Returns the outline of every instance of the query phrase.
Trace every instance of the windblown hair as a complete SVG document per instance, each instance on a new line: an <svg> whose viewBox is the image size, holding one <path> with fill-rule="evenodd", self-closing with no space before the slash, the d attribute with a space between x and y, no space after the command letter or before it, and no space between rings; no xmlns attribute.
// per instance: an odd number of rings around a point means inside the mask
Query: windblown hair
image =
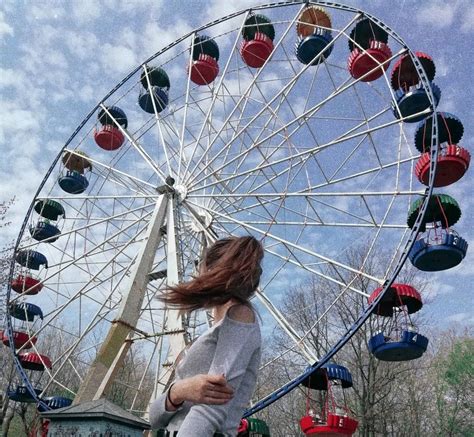
<svg viewBox="0 0 474 437"><path fill-rule="evenodd" d="M224 304L233 298L240 303L247 303L258 287L262 270L260 265L264 254L262 244L252 236L244 237L231 237L218 240L205 252L199 274L191 280L169 288L159 299L167 304L179 309L183 312L196 310L202 308L209 308Z"/></svg>

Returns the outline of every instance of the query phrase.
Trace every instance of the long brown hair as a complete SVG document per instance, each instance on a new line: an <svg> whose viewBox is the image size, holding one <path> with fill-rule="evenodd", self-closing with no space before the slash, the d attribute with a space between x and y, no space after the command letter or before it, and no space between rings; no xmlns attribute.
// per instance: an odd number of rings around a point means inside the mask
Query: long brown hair
<svg viewBox="0 0 474 437"><path fill-rule="evenodd" d="M231 237L218 240L206 250L203 259L200 273L190 281L169 287L167 291L159 299L167 304L178 308L182 311L191 311L203 308L209 308L224 304L232 299L246 304L257 288L262 271L260 264L264 254L262 244L252 236Z"/></svg>

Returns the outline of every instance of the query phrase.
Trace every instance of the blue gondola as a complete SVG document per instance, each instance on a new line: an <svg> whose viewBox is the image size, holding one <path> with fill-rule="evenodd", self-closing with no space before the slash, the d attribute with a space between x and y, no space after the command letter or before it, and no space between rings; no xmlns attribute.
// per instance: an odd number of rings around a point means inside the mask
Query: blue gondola
<svg viewBox="0 0 474 437"><path fill-rule="evenodd" d="M48 263L47 259L44 255L39 252L31 250L20 250L15 256L15 261L24 267L35 270L39 270L43 264L47 269Z"/></svg>
<svg viewBox="0 0 474 437"><path fill-rule="evenodd" d="M7 390L7 394L10 400L17 402L28 403L33 403L37 401L30 392L26 386L17 386L15 390ZM41 394L42 390L40 389L33 389L38 397Z"/></svg>
<svg viewBox="0 0 474 437"><path fill-rule="evenodd" d="M100 109L98 115L98 121L103 125L110 125L115 126L114 119L119 124L125 129L127 128L128 124L128 120L124 111L118 107L115 106L107 107L108 114L104 109Z"/></svg>
<svg viewBox="0 0 474 437"><path fill-rule="evenodd" d="M461 263L465 256L467 251L468 245L467 241L455 234L446 232L439 244L433 244L429 242L427 237L416 241L409 253L409 258L412 264L420 270L425 271L440 271L449 269L454 267Z"/></svg>
<svg viewBox="0 0 474 437"><path fill-rule="evenodd" d="M426 91L423 87L423 84L419 84L411 88L406 92L402 89L397 90L395 93L395 97L397 104L392 106L395 117L400 118L404 118L403 122L411 123L420 121L429 116L437 106L441 97L441 91L438 86L431 82L431 87L434 99L434 107L432 107ZM430 113L425 113L406 119L405 118L424 111L430 107Z"/></svg>
<svg viewBox="0 0 474 437"><path fill-rule="evenodd" d="M154 114L154 109L153 100L156 107L156 111L159 113L165 109L168 104L168 93L165 89L156 86L152 86L151 90L146 90L140 91L138 101L140 106L145 112L149 113ZM151 94L153 94L153 98L152 100Z"/></svg>
<svg viewBox="0 0 474 437"><path fill-rule="evenodd" d="M353 386L352 375L346 367L333 363L327 363L313 373L301 383L305 386L315 390L328 390L328 381L332 381L339 380L342 388L349 388Z"/></svg>
<svg viewBox="0 0 474 437"><path fill-rule="evenodd" d="M35 317L39 317L42 321L43 317L42 309L38 306L30 303L24 302L20 303L16 303L10 304L9 311L8 309L10 315L15 318L24 321L33 322L35 319Z"/></svg>
<svg viewBox="0 0 474 437"><path fill-rule="evenodd" d="M41 401L49 407L49 409L53 409L53 410L70 406L72 403L72 399L67 398L65 397L55 396L53 397L46 397L41 399ZM48 409L42 405L38 405L38 408L37 408L39 412L43 412L48 411Z"/></svg>
<svg viewBox="0 0 474 437"><path fill-rule="evenodd" d="M318 29L311 35L304 38L300 37L298 42L296 45L296 55L298 60L305 65L316 65L328 58L332 51L333 45L327 47L332 40L332 37L330 31L322 29Z"/></svg>
<svg viewBox="0 0 474 437"><path fill-rule="evenodd" d="M47 240L48 244L54 242L58 239L61 232L57 227L45 221L40 221L34 226L30 227L29 231L33 239L38 241L42 241Z"/></svg>
<svg viewBox="0 0 474 437"><path fill-rule="evenodd" d="M65 176L61 176L58 180L60 187L65 191L71 194L79 194L84 192L88 188L89 183L85 176L76 171L72 171L68 170Z"/></svg>
<svg viewBox="0 0 474 437"><path fill-rule="evenodd" d="M383 333L380 333L374 336L369 340L368 347L370 352L378 359L384 361L406 361L420 358L426 350L428 345L428 338L416 332L412 331L404 330L399 341L390 341L390 337L385 337Z"/></svg>

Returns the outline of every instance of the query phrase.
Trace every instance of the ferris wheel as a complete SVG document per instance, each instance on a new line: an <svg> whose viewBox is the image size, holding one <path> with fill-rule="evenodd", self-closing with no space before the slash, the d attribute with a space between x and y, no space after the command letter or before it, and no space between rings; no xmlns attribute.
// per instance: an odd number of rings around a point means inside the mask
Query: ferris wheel
<svg viewBox="0 0 474 437"><path fill-rule="evenodd" d="M178 353L213 322L205 312L182 316L157 301L164 288L193 276L204 249L220 236L253 234L265 245L264 280L254 300L264 319L263 333L269 337L277 326L293 343L283 354L269 356L268 362L295 354L306 361L309 371L256 401L252 414L285 394L340 350L367 318L392 284L409 255L414 264L432 265L435 233L414 245L419 230L426 231L426 212L435 221L433 209L453 206L446 196L434 206L428 200L434 186L444 186L460 178L469 164L469 153L439 148L444 141L456 145L462 135L462 123L453 115L436 112L441 90L433 83L435 68L430 56L412 52L393 30L363 11L330 2L285 2L258 6L216 20L183 36L136 67L91 110L55 157L30 206L17 241L7 297L8 318L4 341L10 346L18 368L18 379L11 390L17 401L38 402L43 410L99 398L121 384L127 392L122 405L135 413L146 414L149 402L168 385ZM321 316L305 333L296 329L291 322L299 310L287 314L278 306L282 293L310 276L336 290L331 298L319 303ZM330 318L333 342L327 354L318 357L307 341L308 333ZM366 302L363 311L346 326L333 313L338 300L350 294ZM379 252L389 253L383 274L375 275L367 262ZM441 227L459 263L467 250L447 230L451 224ZM458 176L434 180L437 161L451 174L454 165ZM131 380L121 381L120 370L134 362L135 375ZM364 246L364 257L352 260L346 253L357 247ZM376 292L375 297L356 286L360 277ZM414 144L412 131L421 124Z"/></svg>

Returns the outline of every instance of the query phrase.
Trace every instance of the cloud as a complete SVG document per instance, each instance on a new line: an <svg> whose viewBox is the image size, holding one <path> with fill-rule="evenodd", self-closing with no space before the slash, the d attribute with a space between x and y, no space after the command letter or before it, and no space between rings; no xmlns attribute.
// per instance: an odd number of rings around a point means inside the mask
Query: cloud
<svg viewBox="0 0 474 437"><path fill-rule="evenodd" d="M21 72L15 71L12 69L0 69L0 88L10 88L8 87L17 88L21 88L25 82L26 76Z"/></svg>
<svg viewBox="0 0 474 437"><path fill-rule="evenodd" d="M0 13L0 42L4 42L2 41L5 35L8 35L13 36L13 27L8 24L5 20L4 14L1 10Z"/></svg>
<svg viewBox="0 0 474 437"><path fill-rule="evenodd" d="M94 20L98 18L101 14L101 7L100 3L94 0L82 0L69 3L71 4L73 17L78 23L83 24L89 23Z"/></svg>
<svg viewBox="0 0 474 437"><path fill-rule="evenodd" d="M463 8L463 12L461 22L462 22L461 27L461 31L465 33L473 32L474 30L474 7L471 3L470 5Z"/></svg>
<svg viewBox="0 0 474 437"><path fill-rule="evenodd" d="M76 57L81 60L90 60L91 54L91 49L100 45L97 36L91 32L86 31L80 32L74 30L70 30L63 33L62 40L68 49L71 55Z"/></svg>
<svg viewBox="0 0 474 437"><path fill-rule="evenodd" d="M137 65L138 61L137 60L136 55L132 49L122 45L114 46L110 44L106 44L102 47L100 59L102 63L103 67L111 72L121 73L125 73Z"/></svg>
<svg viewBox="0 0 474 437"><path fill-rule="evenodd" d="M470 323L474 322L474 316L472 312L471 313L465 312L459 312L461 313L452 314L445 319L449 322L461 323Z"/></svg>
<svg viewBox="0 0 474 437"><path fill-rule="evenodd" d="M217 18L226 16L232 13L237 12L241 10L255 6L255 1L251 0L240 0L237 2L223 2L218 0L214 0L209 2L204 14L209 21L215 20Z"/></svg>
<svg viewBox="0 0 474 437"><path fill-rule="evenodd" d="M33 4L30 11L29 11L27 19L30 21L34 20L45 21L52 19L61 19L66 16L66 12L65 8L50 4L44 5Z"/></svg>
<svg viewBox="0 0 474 437"><path fill-rule="evenodd" d="M40 122L35 112L22 108L11 102L5 101L2 103L3 113L0 119L0 141L4 140L5 136L9 135L13 135L24 132L37 133L40 127Z"/></svg>
<svg viewBox="0 0 474 437"><path fill-rule="evenodd" d="M423 11L420 11L417 15L417 20L419 24L426 25L434 25L438 28L445 28L451 26L454 20L455 13L456 9L456 3L442 2L433 2L429 4L425 4Z"/></svg>

